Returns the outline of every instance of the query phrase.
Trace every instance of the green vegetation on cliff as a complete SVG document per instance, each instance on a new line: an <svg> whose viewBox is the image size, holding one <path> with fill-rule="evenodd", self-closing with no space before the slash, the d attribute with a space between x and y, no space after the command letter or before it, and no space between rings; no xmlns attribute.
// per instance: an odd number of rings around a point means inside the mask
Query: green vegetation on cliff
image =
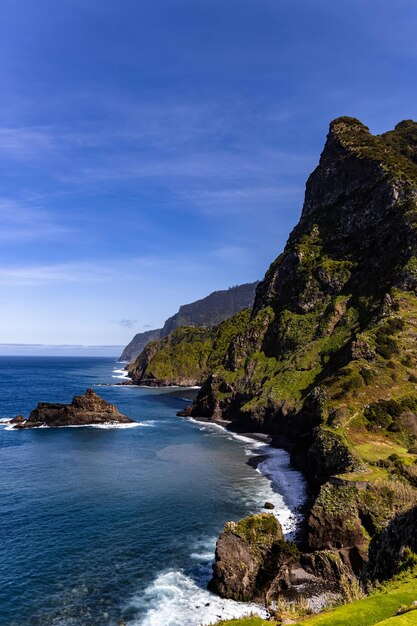
<svg viewBox="0 0 417 626"><path fill-rule="evenodd" d="M344 117L332 122L326 145L317 168L309 178L302 217L290 237L284 252L272 264L259 288L249 324L232 343L228 359L203 389L192 410L193 415L207 414L207 406L216 407L216 413L295 439L317 427L340 440L352 453L357 462L332 468L332 473L361 472L363 481L395 475L407 478L415 473L417 425L417 232L417 124L411 121L400 123L395 130L376 137L358 120Z"/></svg>
<svg viewBox="0 0 417 626"><path fill-rule="evenodd" d="M249 318L249 312L247 308L211 329L187 327L180 327L165 338L148 344L138 358L129 368L129 374L135 383L153 385L200 385L209 374L216 370L224 361L230 342L240 330L244 328Z"/></svg>
<svg viewBox="0 0 417 626"><path fill-rule="evenodd" d="M308 179L302 215L282 254L272 263L259 287L249 321L232 340L224 359L206 380L189 413L194 416L221 417L231 420L237 427L264 431L291 447L292 463L304 472L313 488L300 566L307 574L334 582L353 575L383 580L401 568L403 550L416 549L406 513L417 501L417 123L409 120L398 124L393 131L374 137L360 121L345 117L333 121L318 166ZM402 520L399 532L391 518Z"/></svg>
<svg viewBox="0 0 417 626"><path fill-rule="evenodd" d="M313 488L301 553L287 555L280 544L262 552L256 542L247 540L245 525L240 535L229 528L218 544L221 554L211 583L223 596L239 599L268 599L271 594L296 587L300 577L312 587L324 579L334 591L340 581L357 582L354 576L383 581L402 567L404 551L417 549L412 532L417 493L417 123L407 120L383 135L373 136L360 121L345 117L333 121L318 167L308 179L302 215L282 254L273 262L258 287L253 308L211 329L182 328L163 340L149 344L129 372L135 382L150 384L203 384L189 415L229 419L236 427L267 432L292 447L292 463L304 472ZM245 552L244 577L237 575L236 556L230 546ZM290 557L277 572L275 567L283 555Z"/></svg>

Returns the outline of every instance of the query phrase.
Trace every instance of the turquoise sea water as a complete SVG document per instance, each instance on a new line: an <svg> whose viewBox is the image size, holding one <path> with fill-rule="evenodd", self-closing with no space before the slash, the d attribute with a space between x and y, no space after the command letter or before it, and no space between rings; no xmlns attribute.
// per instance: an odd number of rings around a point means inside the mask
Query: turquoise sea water
<svg viewBox="0 0 417 626"><path fill-rule="evenodd" d="M0 419L28 413L40 401L67 402L90 386L128 416L144 424L133 428L73 428L15 431L0 427L0 509L1 531L0 570L0 623L9 626L116 626L122 618L130 626L192 626L245 612L248 608L216 598L204 589L210 575L215 539L226 521L260 510L266 499L275 501L276 511L289 530L293 524L293 512L303 499L303 482L298 474L289 469L287 454L231 435L218 428L195 423L175 416L187 402L155 389L98 385L117 382L121 365L107 358L0 357ZM246 463L250 454L269 454L260 469L274 479L274 484Z"/></svg>

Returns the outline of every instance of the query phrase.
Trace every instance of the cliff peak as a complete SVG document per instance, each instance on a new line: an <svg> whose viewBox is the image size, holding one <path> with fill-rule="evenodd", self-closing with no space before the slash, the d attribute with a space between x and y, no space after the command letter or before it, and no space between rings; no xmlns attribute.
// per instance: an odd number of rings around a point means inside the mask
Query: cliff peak
<svg viewBox="0 0 417 626"><path fill-rule="evenodd" d="M319 165L330 164L341 158L345 159L349 157L363 159L373 164L375 168L379 168L383 174L399 181L406 181L417 180L417 123L410 119L397 123L395 129L379 135L373 135L367 126L354 117L343 116L331 121L326 143Z"/></svg>

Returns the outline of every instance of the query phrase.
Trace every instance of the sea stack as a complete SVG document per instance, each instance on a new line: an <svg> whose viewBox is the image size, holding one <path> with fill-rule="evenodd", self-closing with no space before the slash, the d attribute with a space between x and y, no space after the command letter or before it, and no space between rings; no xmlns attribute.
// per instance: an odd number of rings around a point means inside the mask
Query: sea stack
<svg viewBox="0 0 417 626"><path fill-rule="evenodd" d="M12 421L17 429L28 428L33 428L42 426L51 427L76 426L82 426L102 424L123 424L134 423L134 421L124 415L113 405L109 403L95 393L94 389L88 388L83 396L75 396L70 404L48 403L38 403L37 407L31 412L27 420Z"/></svg>

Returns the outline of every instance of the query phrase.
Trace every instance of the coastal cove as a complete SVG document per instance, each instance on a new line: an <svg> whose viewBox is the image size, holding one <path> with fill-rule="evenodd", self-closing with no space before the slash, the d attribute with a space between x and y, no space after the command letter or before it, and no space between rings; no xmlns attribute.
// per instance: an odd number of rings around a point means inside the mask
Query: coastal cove
<svg viewBox="0 0 417 626"><path fill-rule="evenodd" d="M294 527L298 510L305 497L305 485L301 475L290 468L287 453L240 435L234 435L213 424L204 424L175 416L188 402L166 390L110 385L120 381L122 366L107 358L5 358L0 358L1 386L0 418L5 419L20 413L28 415L38 402L67 402L90 386L129 417L143 424L135 428L79 428L37 429L19 432L0 427L2 456L1 469L4 568L0 588L0 621L11 626L77 626L116 625L121 618L130 626L193 626L244 614L250 607L221 599L205 590L211 571L215 541L225 522L262 510L265 501L274 502L276 513L288 534ZM246 462L257 454L262 459L256 470Z"/></svg>

